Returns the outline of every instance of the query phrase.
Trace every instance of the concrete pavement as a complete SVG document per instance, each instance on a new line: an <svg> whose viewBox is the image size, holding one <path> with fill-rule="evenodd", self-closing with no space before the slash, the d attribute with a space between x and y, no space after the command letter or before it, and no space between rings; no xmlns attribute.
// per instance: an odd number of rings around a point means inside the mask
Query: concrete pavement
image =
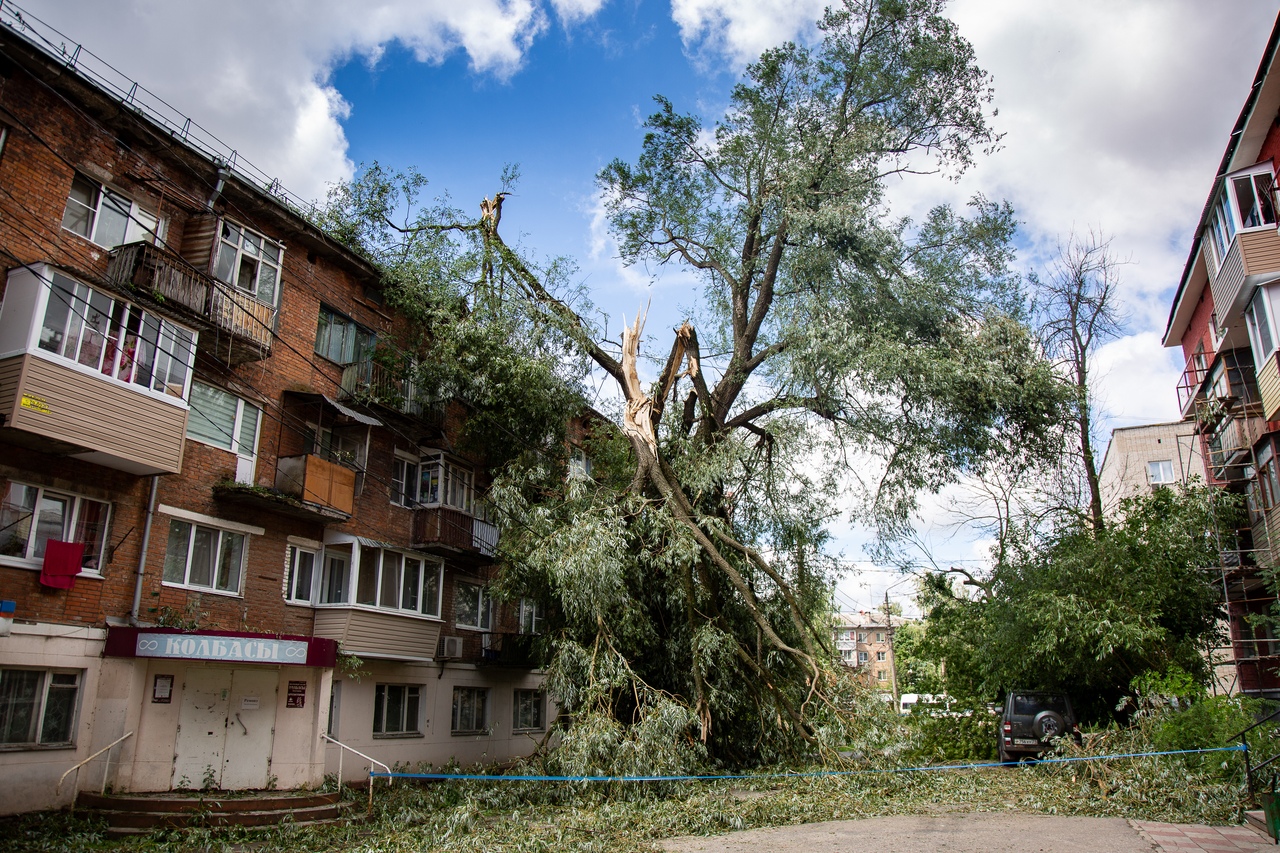
<svg viewBox="0 0 1280 853"><path fill-rule="evenodd" d="M926 816L896 816L752 830L711 837L686 837L667 840L662 846L673 853L883 853L892 849L917 853L1099 853L1202 853L1239 853L1243 851L1276 851L1275 845L1263 835L1248 827L1213 827L1126 820L1118 818L1094 818L998 813Z"/></svg>

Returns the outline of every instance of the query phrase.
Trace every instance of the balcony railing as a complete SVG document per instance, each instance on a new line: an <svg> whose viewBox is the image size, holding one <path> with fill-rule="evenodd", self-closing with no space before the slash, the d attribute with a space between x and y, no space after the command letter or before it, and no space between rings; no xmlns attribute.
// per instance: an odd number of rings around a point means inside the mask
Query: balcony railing
<svg viewBox="0 0 1280 853"><path fill-rule="evenodd" d="M1261 417L1251 416L1243 411L1229 411L1218 423L1216 427L1208 437L1208 447L1210 458L1210 464L1215 479L1240 479L1243 475L1243 466L1238 465L1239 458L1249 450L1261 435L1263 423ZM1243 409L1238 402L1234 409Z"/></svg>
<svg viewBox="0 0 1280 853"><path fill-rule="evenodd" d="M448 550L466 553L479 551L475 546L474 527L474 520L472 516L458 510L444 507L429 507L415 510L413 518L413 543L419 547L439 547Z"/></svg>
<svg viewBox="0 0 1280 853"><path fill-rule="evenodd" d="M1180 409L1184 417L1190 415L1195 400L1208 372L1206 357L1204 353L1195 353L1188 360L1178 382L1177 391Z"/></svg>
<svg viewBox="0 0 1280 853"><path fill-rule="evenodd" d="M240 345L232 354L232 361L242 361L270 354L275 316L274 307L195 270L180 257L150 243L136 242L112 249L108 269L108 279L116 285L149 296L166 307L185 311L201 325L228 333ZM202 335L199 343L203 346L215 339Z"/></svg>
<svg viewBox="0 0 1280 853"><path fill-rule="evenodd" d="M346 397L368 404L376 404L407 415L440 420L441 410L437 403L427 400L406 369L394 369L369 358L344 366L341 384L342 390Z"/></svg>

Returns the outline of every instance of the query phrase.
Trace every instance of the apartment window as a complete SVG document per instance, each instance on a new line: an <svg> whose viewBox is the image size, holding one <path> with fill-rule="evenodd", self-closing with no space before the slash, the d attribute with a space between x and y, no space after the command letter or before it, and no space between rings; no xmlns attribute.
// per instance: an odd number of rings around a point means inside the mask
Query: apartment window
<svg viewBox="0 0 1280 853"><path fill-rule="evenodd" d="M868 634L865 632L857 632L857 642L862 643L868 642L867 641Z"/></svg>
<svg viewBox="0 0 1280 853"><path fill-rule="evenodd" d="M407 611L438 617L440 613L440 595L443 566L442 562L425 558L421 555L364 546L360 553L359 571L356 586L356 603L388 610Z"/></svg>
<svg viewBox="0 0 1280 853"><path fill-rule="evenodd" d="M1169 485L1175 483L1174 470L1171 460L1148 461L1148 469L1149 483L1152 485Z"/></svg>
<svg viewBox="0 0 1280 853"><path fill-rule="evenodd" d="M349 554L331 552L326 550L324 557L324 566L321 582L319 601L322 604L345 604L349 602L350 590L350 558Z"/></svg>
<svg viewBox="0 0 1280 853"><path fill-rule="evenodd" d="M420 716L421 696L421 686L414 685L376 684L375 691L373 734L384 736L408 736L421 734Z"/></svg>
<svg viewBox="0 0 1280 853"><path fill-rule="evenodd" d="M460 627L466 627L489 631L491 626L492 602L484 585L460 581L456 584L455 597L455 623Z"/></svg>
<svg viewBox="0 0 1280 853"><path fill-rule="evenodd" d="M589 479L591 476L591 461L582 448L577 446L572 446L570 450L569 465L569 476L572 478L580 478Z"/></svg>
<svg viewBox="0 0 1280 853"><path fill-rule="evenodd" d="M345 365L361 361L373 353L376 342L375 333L325 305L321 305L319 314L315 346L315 352L326 359Z"/></svg>
<svg viewBox="0 0 1280 853"><path fill-rule="evenodd" d="M848 661L852 661L854 653L852 649L841 649L841 655L842 659Z"/></svg>
<svg viewBox="0 0 1280 853"><path fill-rule="evenodd" d="M110 510L109 503L20 483L10 483L3 503L0 507L0 556L27 561L34 567L43 560L48 540L83 543L82 571L100 572L103 558Z"/></svg>
<svg viewBox="0 0 1280 853"><path fill-rule="evenodd" d="M1269 440L1260 446L1256 454L1257 470L1257 480L1263 509L1270 509L1276 506L1280 498L1280 474L1277 470L1277 462L1272 442Z"/></svg>
<svg viewBox="0 0 1280 853"><path fill-rule="evenodd" d="M53 272L38 344L39 348L123 382L134 384L155 392L185 400L195 354L195 333L64 276Z"/></svg>
<svg viewBox="0 0 1280 853"><path fill-rule="evenodd" d="M78 173L73 181L62 221L62 227L107 248L142 240L155 243L161 223L156 215L141 208L124 195L109 189Z"/></svg>
<svg viewBox="0 0 1280 853"><path fill-rule="evenodd" d="M484 688L468 687L455 687L453 692L451 728L451 734L474 734L486 731L488 690Z"/></svg>
<svg viewBox="0 0 1280 853"><path fill-rule="evenodd" d="M877 651L876 654L876 660L879 662L885 662L887 659L887 655L885 651Z"/></svg>
<svg viewBox="0 0 1280 853"><path fill-rule="evenodd" d="M315 590L316 568L318 561L316 552L299 546L291 545L287 547L286 570L286 581L285 596L287 600L297 603L311 604Z"/></svg>
<svg viewBox="0 0 1280 853"><path fill-rule="evenodd" d="M74 725L81 677L79 672L17 669L0 669L0 745L17 746L37 746L72 745L74 738Z"/></svg>
<svg viewBox="0 0 1280 853"><path fill-rule="evenodd" d="M408 507L419 506L447 506L472 515L476 512L472 468L453 461L442 453L432 453L415 460L403 454L397 455L394 461L391 494L392 502Z"/></svg>
<svg viewBox="0 0 1280 853"><path fill-rule="evenodd" d="M514 691L513 714L513 731L541 731L545 729L545 694L539 690L518 689Z"/></svg>
<svg viewBox="0 0 1280 853"><path fill-rule="evenodd" d="M1236 176L1229 179L1232 195L1240 226L1245 229L1276 225L1276 219L1272 197L1274 181L1269 164L1264 170Z"/></svg>
<svg viewBox="0 0 1280 853"><path fill-rule="evenodd" d="M859 665L868 663L869 659L869 653L864 651L860 651L857 653L858 661Z"/></svg>
<svg viewBox="0 0 1280 853"><path fill-rule="evenodd" d="M544 616L542 602L527 598L521 598L519 608L519 633L524 634L536 634L541 633Z"/></svg>
<svg viewBox="0 0 1280 853"><path fill-rule="evenodd" d="M888 680L888 675L887 671L882 669L877 671L877 680L882 682Z"/></svg>
<svg viewBox="0 0 1280 853"><path fill-rule="evenodd" d="M170 523L169 537L163 571L163 583L239 595L246 550L246 536L240 533L174 519Z"/></svg>
<svg viewBox="0 0 1280 853"><path fill-rule="evenodd" d="M1234 218L1231 212L1226 192L1222 192L1215 202L1209 221L1208 227L1218 266L1222 264L1236 231Z"/></svg>
<svg viewBox="0 0 1280 853"><path fill-rule="evenodd" d="M276 305L283 250L280 245L249 229L224 221L222 224L214 273L217 279L255 297L258 301L271 305Z"/></svg>
<svg viewBox="0 0 1280 853"><path fill-rule="evenodd" d="M876 636L876 643L883 643L885 640L885 634L882 632L877 632L875 636Z"/></svg>
<svg viewBox="0 0 1280 853"><path fill-rule="evenodd" d="M223 390L197 381L192 384L190 399L190 411L187 427L187 437L237 454L248 459L255 458L261 417L261 411L259 407Z"/></svg>

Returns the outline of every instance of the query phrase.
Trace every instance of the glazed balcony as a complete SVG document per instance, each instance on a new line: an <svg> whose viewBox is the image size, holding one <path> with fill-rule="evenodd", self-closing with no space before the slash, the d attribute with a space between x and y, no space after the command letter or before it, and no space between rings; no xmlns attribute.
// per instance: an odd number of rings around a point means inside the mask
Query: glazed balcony
<svg viewBox="0 0 1280 853"><path fill-rule="evenodd" d="M114 286L145 296L154 303L201 327L206 332L200 336L200 348L233 365L270 356L275 318L275 308L198 271L182 258L150 243L138 242L117 247L111 251L107 276Z"/></svg>
<svg viewBox="0 0 1280 853"><path fill-rule="evenodd" d="M441 631L441 622L431 618L381 611L369 607L321 605L315 609L313 635L338 641L343 651L364 657L413 661L429 661L435 659Z"/></svg>

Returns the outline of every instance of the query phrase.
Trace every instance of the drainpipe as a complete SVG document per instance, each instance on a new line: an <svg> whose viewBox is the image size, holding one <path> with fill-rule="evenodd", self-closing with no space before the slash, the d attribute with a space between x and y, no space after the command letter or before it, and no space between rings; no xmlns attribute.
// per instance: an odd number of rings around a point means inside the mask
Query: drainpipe
<svg viewBox="0 0 1280 853"><path fill-rule="evenodd" d="M146 561L155 510L159 479L159 475L153 475L151 479L151 487L140 547L140 553L137 566L135 586L131 610L129 616L129 624L136 627L139 623L139 619Z"/></svg>
<svg viewBox="0 0 1280 853"><path fill-rule="evenodd" d="M227 179L231 175L231 171L226 165L219 165L216 176L217 180L216 185L206 203L206 211L212 213L215 201L219 198L224 187Z"/></svg>

